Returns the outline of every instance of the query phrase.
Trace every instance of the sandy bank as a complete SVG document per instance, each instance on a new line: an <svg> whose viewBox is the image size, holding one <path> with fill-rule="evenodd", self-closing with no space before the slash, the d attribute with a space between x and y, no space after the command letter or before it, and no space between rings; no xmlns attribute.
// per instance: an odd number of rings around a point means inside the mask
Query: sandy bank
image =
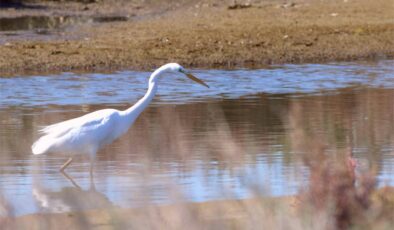
<svg viewBox="0 0 394 230"><path fill-rule="evenodd" d="M63 71L97 71L127 69L149 69L165 63L175 61L189 67L209 68L214 67L224 68L241 67L262 67L268 64L279 63L325 62L330 61L348 61L362 59L385 59L394 57L394 6L391 0L377 0L372 2L367 0L352 1L340 0L331 1L299 0L284 4L273 1L252 1L251 6L230 8L231 3L213 0L209 1L185 1L181 4L165 8L153 8L157 5L133 9L137 15L145 15L125 22L112 22L93 26L81 25L76 29L64 33L64 38L58 37L49 40L29 39L10 41L0 45L0 74L6 75ZM28 14L39 14L40 11L29 9ZM98 14L105 14L105 8L96 7L101 10ZM23 10L14 14L23 14ZM156 11L151 9L162 9Z"/></svg>

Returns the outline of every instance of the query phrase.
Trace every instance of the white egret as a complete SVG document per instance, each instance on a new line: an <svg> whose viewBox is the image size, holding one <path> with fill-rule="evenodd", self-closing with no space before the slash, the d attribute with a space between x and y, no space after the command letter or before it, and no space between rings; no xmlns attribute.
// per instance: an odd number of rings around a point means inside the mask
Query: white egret
<svg viewBox="0 0 394 230"><path fill-rule="evenodd" d="M148 105L152 100L156 93L158 88L159 79L166 73L171 73L180 72L192 80L204 86L209 87L208 85L185 70L183 67L176 63L170 63L162 66L152 73L149 79L149 85L146 94L134 105L123 111L112 109L105 109L96 111L83 116L47 126L39 131L45 135L38 139L32 146L32 151L34 155L52 152L77 153L90 155L90 172L92 175L93 164L97 151L104 146L111 143L127 131L139 115ZM72 162L72 156L60 169L61 172Z"/></svg>

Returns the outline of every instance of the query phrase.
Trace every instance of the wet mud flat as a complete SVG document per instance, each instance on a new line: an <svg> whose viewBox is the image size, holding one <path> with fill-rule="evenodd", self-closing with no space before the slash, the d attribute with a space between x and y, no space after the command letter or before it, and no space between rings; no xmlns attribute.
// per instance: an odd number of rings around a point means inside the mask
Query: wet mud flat
<svg viewBox="0 0 394 230"><path fill-rule="evenodd" d="M262 67L268 64L319 62L367 59L389 59L394 57L394 25L393 18L394 6L390 0L366 1L334 1L324 2L312 0L281 3L274 1L229 2L185 0L177 3L154 1L147 3L132 1L128 3L121 1L111 6L110 1L101 1L89 4L77 2L68 2L56 3L47 1L35 3L33 7L2 7L0 11L3 18L10 18L32 16L84 18L91 18L85 21L72 22L60 29L54 28L38 29L38 33L22 33L19 37L15 29L0 32L0 74L7 75L69 71L98 71L126 69L150 69L167 62L175 61L189 67L218 67L222 68L245 67ZM101 21L94 21L94 17L105 18Z"/></svg>

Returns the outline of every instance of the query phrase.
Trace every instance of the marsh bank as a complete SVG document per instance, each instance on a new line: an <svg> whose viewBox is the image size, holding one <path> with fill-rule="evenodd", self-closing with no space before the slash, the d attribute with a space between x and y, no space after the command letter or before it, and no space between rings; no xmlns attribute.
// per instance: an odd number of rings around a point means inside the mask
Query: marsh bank
<svg viewBox="0 0 394 230"><path fill-rule="evenodd" d="M319 1L311 0L280 3L275 1L250 1L250 3L211 0L207 1L186 0L175 3L171 1L119 1L115 4L108 0L104 0L88 4L77 2L58 2L44 1L17 6L12 6L0 8L1 18L11 18L28 16L102 18L105 23L92 22L84 23L75 23L68 27L57 30L45 29L33 34L20 34L8 31L0 33L0 74L5 75L70 71L109 71L123 69L147 70L172 61L181 63L185 66L204 68L263 67L268 64L320 62L367 59L388 59L394 57L394 21L393 17L394 5L388 0L366 1ZM110 17L115 20L105 20Z"/></svg>

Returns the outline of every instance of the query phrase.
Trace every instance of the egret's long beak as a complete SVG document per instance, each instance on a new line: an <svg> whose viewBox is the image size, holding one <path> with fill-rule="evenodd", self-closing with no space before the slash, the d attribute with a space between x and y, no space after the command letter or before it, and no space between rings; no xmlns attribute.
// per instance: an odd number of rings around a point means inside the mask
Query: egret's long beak
<svg viewBox="0 0 394 230"><path fill-rule="evenodd" d="M210 87L203 81L189 73L184 73L188 78L208 88Z"/></svg>

